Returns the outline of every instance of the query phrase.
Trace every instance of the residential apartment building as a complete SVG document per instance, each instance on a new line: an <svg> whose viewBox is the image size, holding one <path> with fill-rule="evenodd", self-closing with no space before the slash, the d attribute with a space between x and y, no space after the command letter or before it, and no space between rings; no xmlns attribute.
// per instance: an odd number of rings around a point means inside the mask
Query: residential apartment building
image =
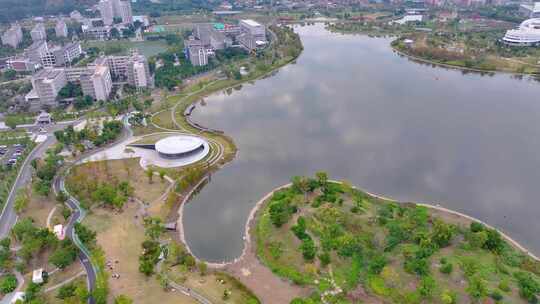
<svg viewBox="0 0 540 304"><path fill-rule="evenodd" d="M118 1L120 5L120 11L119 13L121 19L122 17L122 22L128 24L132 24L133 22L133 17L131 5L131 0L128 0L124 1Z"/></svg>
<svg viewBox="0 0 540 304"><path fill-rule="evenodd" d="M35 109L44 106L49 106L53 107L57 105L56 99L60 90L67 84L67 79L65 73L63 69L42 69L34 74L31 79L33 90L29 93L30 95L33 93L37 95L39 99L39 105L35 102L30 107Z"/></svg>
<svg viewBox="0 0 540 304"><path fill-rule="evenodd" d="M129 55L123 56L109 56L105 57L114 82L125 82L138 88L153 87L153 80L151 76L147 58L137 52L133 52Z"/></svg>
<svg viewBox="0 0 540 304"><path fill-rule="evenodd" d="M86 73L81 74L80 79L81 87L84 95L92 96L95 100L104 100L104 101L108 99L112 90L112 80L109 68L105 60L102 60L97 63L93 69L89 69Z"/></svg>
<svg viewBox="0 0 540 304"><path fill-rule="evenodd" d="M63 66L68 65L74 60L80 57L82 53L82 48L79 42L69 43L62 46L55 46L47 51L45 55L41 57L41 62L44 67Z"/></svg>
<svg viewBox="0 0 540 304"><path fill-rule="evenodd" d="M41 64L42 60L42 57L46 56L49 51L48 46L46 41L42 40L38 40L38 41L33 42L29 47L25 49L24 54L26 58L30 59L32 62Z"/></svg>
<svg viewBox="0 0 540 304"><path fill-rule="evenodd" d="M14 48L17 48L20 43L21 43L23 39L23 35L21 26L17 24L13 24L9 29L2 34L1 38L2 44L7 45L9 45Z"/></svg>
<svg viewBox="0 0 540 304"><path fill-rule="evenodd" d="M62 19L58 20L55 26L55 33L57 37L68 37L68 28L66 24Z"/></svg>
<svg viewBox="0 0 540 304"><path fill-rule="evenodd" d="M39 23L34 26L30 33L31 37L34 42L41 41L45 41L46 39L46 31L45 27L43 23Z"/></svg>

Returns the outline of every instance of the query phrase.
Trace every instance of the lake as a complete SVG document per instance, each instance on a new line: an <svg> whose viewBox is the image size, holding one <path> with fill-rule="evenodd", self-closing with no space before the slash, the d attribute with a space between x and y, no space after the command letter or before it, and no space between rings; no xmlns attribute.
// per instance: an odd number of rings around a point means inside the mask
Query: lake
<svg viewBox="0 0 540 304"><path fill-rule="evenodd" d="M277 186L287 183L293 175L311 175L320 170L327 171L331 178L347 180L365 190L400 200L433 203L474 216L501 229L536 253L540 253L540 223L537 219L540 211L540 83L530 80L520 80L505 74L486 76L415 63L394 53L389 44L392 39L330 33L319 25L298 27L305 49L298 61L279 70L274 76L244 85L241 89L215 94L205 99L206 106L199 105L193 113L193 120L201 124L224 131L234 139L239 149L236 159L212 176L212 181L184 208L184 223L186 240L195 256L212 262L232 260L241 254L245 222L251 209L260 198Z"/></svg>

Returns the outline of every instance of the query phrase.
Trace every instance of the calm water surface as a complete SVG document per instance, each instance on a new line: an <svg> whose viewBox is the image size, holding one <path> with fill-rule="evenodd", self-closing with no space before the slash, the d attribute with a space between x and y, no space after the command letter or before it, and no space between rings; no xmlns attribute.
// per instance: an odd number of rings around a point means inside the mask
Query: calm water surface
<svg viewBox="0 0 540 304"><path fill-rule="evenodd" d="M196 256L212 261L230 260L240 255L243 245L244 224L254 204L270 190L289 181L292 175L311 175L318 170L325 170L334 178L347 180L367 190L401 200L437 203L449 208L470 214L502 229L535 252L540 252L540 201L540 84L533 81L512 79L509 75L483 76L421 65L399 57L391 51L388 39L333 34L325 31L322 25L297 28L306 49L297 62L282 69L275 76L246 85L240 90L213 95L194 111L194 120L204 125L223 130L233 137L239 148L238 158L214 175L212 181L185 207L184 222L187 242Z"/></svg>

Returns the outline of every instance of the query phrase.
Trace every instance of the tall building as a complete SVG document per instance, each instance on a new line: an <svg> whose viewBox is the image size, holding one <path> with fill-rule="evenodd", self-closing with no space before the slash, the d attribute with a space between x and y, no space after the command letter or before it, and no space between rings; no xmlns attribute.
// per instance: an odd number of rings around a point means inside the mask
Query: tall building
<svg viewBox="0 0 540 304"><path fill-rule="evenodd" d="M57 106L56 99L58 93L67 83L66 75L63 69L43 69L32 75L31 79L33 90L39 98L39 102L41 106Z"/></svg>
<svg viewBox="0 0 540 304"><path fill-rule="evenodd" d="M133 52L129 55L123 56L110 56L106 57L107 63L114 81L125 81L129 84L138 88L153 87L153 80L150 73L148 62L145 56L140 54L137 52Z"/></svg>
<svg viewBox="0 0 540 304"><path fill-rule="evenodd" d="M131 24L133 23L133 16L132 11L131 4L130 0L126 0L128 1L119 1L120 5L120 17L122 18L122 22L124 23Z"/></svg>
<svg viewBox="0 0 540 304"><path fill-rule="evenodd" d="M68 28L66 24L62 19L58 20L55 26L55 33L57 37L67 37L68 35Z"/></svg>
<svg viewBox="0 0 540 304"><path fill-rule="evenodd" d="M80 76L80 81L82 90L84 95L90 96L97 100L106 100L109 98L112 88L112 80L109 68L104 59L100 61L98 58L98 63L96 64L94 69L89 69L88 72L84 73Z"/></svg>
<svg viewBox="0 0 540 304"><path fill-rule="evenodd" d="M14 48L17 48L20 43L21 43L23 39L23 35L21 27L17 24L13 24L8 30L3 33L1 37L2 43L2 44L7 45L9 45Z"/></svg>
<svg viewBox="0 0 540 304"><path fill-rule="evenodd" d="M82 53L82 49L80 43L76 42L74 43L69 43L62 46L55 46L49 49L41 58L41 62L44 67L51 67L56 66L56 67L68 65L74 60L80 57Z"/></svg>
<svg viewBox="0 0 540 304"><path fill-rule="evenodd" d="M133 18L131 5L130 0L101 0L98 5L99 10L102 18L105 25L112 25L114 22L114 18L119 18L123 21L121 22L130 24L133 23Z"/></svg>
<svg viewBox="0 0 540 304"><path fill-rule="evenodd" d="M200 46L192 46L188 48L188 56L192 65L195 66L203 66L208 64L208 56L207 51L204 47Z"/></svg>
<svg viewBox="0 0 540 304"><path fill-rule="evenodd" d="M24 54L26 58L35 63L41 63L42 61L42 57L46 56L47 52L49 51L47 43L43 40L39 40L37 41L32 43L29 47L25 49Z"/></svg>
<svg viewBox="0 0 540 304"><path fill-rule="evenodd" d="M252 50L265 45L267 41L266 40L266 31L265 26L255 21L250 19L242 20L239 22L241 34L237 38L242 45L249 50Z"/></svg>
<svg viewBox="0 0 540 304"><path fill-rule="evenodd" d="M35 42L38 41L45 41L46 39L46 31L45 27L43 23L39 23L34 26L34 27L30 32L32 40Z"/></svg>
<svg viewBox="0 0 540 304"><path fill-rule="evenodd" d="M114 16L113 1L111 0L101 0L98 4L98 9L100 12L101 17L105 25L111 25L113 24L115 15Z"/></svg>
<svg viewBox="0 0 540 304"><path fill-rule="evenodd" d="M128 83L138 88L144 88L153 87L153 79L152 79L147 59L141 55L133 55L130 59L128 67Z"/></svg>

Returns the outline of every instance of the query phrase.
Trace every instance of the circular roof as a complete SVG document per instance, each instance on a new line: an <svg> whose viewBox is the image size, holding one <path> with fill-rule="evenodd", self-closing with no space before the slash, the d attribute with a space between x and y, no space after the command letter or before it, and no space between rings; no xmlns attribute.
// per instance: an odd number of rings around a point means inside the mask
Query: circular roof
<svg viewBox="0 0 540 304"><path fill-rule="evenodd" d="M175 136L171 136L160 140L156 142L155 147L156 151L166 154L178 154L190 152L199 148L204 145L205 141L199 137L184 135L179 135Z"/></svg>

